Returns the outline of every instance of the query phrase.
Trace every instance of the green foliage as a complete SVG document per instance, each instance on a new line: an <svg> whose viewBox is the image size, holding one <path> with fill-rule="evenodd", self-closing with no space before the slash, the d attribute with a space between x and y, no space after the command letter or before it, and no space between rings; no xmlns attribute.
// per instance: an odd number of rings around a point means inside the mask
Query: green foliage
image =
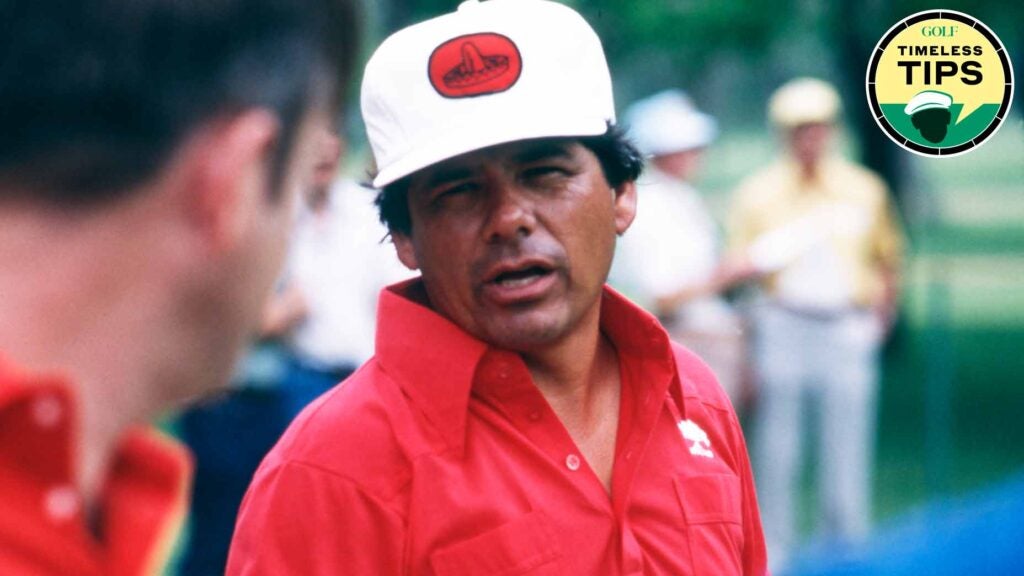
<svg viewBox="0 0 1024 576"><path fill-rule="evenodd" d="M609 45L609 52L616 53L641 47L659 49L683 55L698 56L717 50L739 49L753 52L765 45L789 23L786 14L792 11L793 0L776 0L756 5L740 0L711 1L707 0L680 0L661 2L630 2L599 0L587 0L577 3L582 11L593 16L592 22ZM702 58L689 58L698 65Z"/></svg>

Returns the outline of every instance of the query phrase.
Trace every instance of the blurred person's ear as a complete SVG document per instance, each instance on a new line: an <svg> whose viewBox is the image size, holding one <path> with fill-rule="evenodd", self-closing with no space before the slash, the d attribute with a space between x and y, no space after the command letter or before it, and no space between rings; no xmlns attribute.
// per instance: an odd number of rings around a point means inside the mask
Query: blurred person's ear
<svg viewBox="0 0 1024 576"><path fill-rule="evenodd" d="M616 233L621 236L629 228L636 216L637 204L637 193L635 181L627 181L612 189L615 195L614 202L614 212Z"/></svg>
<svg viewBox="0 0 1024 576"><path fill-rule="evenodd" d="M248 227L259 221L257 217L277 195L272 189L272 162L280 131L280 122L267 110L253 109L234 116L215 120L193 138L181 168L191 174L181 197L183 212L190 228L196 231L207 249L213 252L230 251L247 232Z"/></svg>
<svg viewBox="0 0 1024 576"><path fill-rule="evenodd" d="M419 267L414 248L411 238L406 234L392 231L391 235L393 243L395 247L398 258L403 265L410 270L417 270Z"/></svg>

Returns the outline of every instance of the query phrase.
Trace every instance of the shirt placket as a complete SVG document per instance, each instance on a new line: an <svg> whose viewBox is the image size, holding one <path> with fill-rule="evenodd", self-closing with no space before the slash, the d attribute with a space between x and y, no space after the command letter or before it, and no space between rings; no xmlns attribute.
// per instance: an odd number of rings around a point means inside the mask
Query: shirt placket
<svg viewBox="0 0 1024 576"><path fill-rule="evenodd" d="M495 407L552 463L560 469L567 482L593 507L606 513L614 523L618 535L621 574L644 574L644 555L628 516L629 497L638 466L666 398L667 383L637 386L641 379L652 374L651 367L639 362L621 369L623 385L611 497L587 463L566 429L532 381L528 371L517 355L491 352L484 358L479 377L485 381L485 394L494 398ZM653 374L665 374L665 370L654 370Z"/></svg>
<svg viewBox="0 0 1024 576"><path fill-rule="evenodd" d="M630 355L620 355L622 388L619 432L620 440L616 448L615 472L613 478L613 505L615 517L621 530L621 552L623 575L644 574L645 555L636 537L629 512L634 483L662 411L668 402L672 402L670 391L675 376L674 365L665 358L659 359L633 357L633 361L627 361ZM654 350L664 347L664 341L652 335L647 345Z"/></svg>
<svg viewBox="0 0 1024 576"><path fill-rule="evenodd" d="M546 400L534 384L525 365L516 354L492 350L485 357L477 377L482 380L480 388L484 396L489 397L496 408L529 440L530 444L561 472L562 477L578 492L591 507L612 514L610 502L603 486Z"/></svg>

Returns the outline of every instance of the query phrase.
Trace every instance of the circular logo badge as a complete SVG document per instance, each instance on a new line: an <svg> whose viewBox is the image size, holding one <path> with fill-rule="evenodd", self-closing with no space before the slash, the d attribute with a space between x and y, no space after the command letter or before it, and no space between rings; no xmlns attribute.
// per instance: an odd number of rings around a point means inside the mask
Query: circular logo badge
<svg viewBox="0 0 1024 576"><path fill-rule="evenodd" d="M438 93L449 98L460 98L477 96L505 91L513 86L519 78L522 68L522 60L517 46L508 37L494 33L479 33L452 38L435 48L429 59L428 72L431 84Z"/></svg>
<svg viewBox="0 0 1024 576"><path fill-rule="evenodd" d="M996 131L1009 111L1013 90L1012 67L1007 53L997 36L984 24L968 15L950 10L932 10L911 15L890 28L873 51L867 72L867 97L877 123L890 138L905 149L921 155L946 157L964 153L981 144Z"/></svg>

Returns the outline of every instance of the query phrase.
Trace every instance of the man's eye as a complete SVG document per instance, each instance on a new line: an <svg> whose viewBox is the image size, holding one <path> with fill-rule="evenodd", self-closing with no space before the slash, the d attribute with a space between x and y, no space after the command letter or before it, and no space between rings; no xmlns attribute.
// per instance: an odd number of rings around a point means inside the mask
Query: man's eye
<svg viewBox="0 0 1024 576"><path fill-rule="evenodd" d="M553 165L542 165L528 168L523 171L523 177L526 179L534 179L550 177L557 177L568 176L569 172L561 166Z"/></svg>
<svg viewBox="0 0 1024 576"><path fill-rule="evenodd" d="M437 189L432 196L433 201L442 201L454 198L471 193L475 190L475 185L470 182L463 182Z"/></svg>

